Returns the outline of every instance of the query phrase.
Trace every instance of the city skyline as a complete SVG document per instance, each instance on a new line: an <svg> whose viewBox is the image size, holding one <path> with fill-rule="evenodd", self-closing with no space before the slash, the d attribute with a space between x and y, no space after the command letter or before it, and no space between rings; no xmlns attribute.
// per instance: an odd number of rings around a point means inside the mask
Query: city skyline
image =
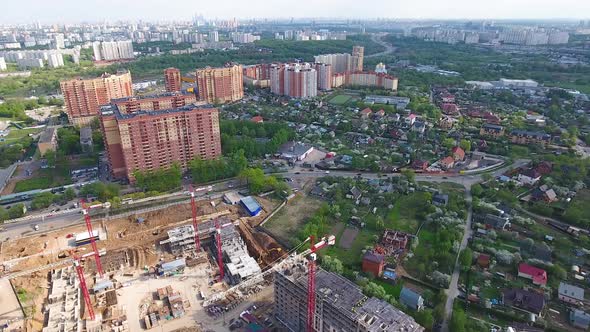
<svg viewBox="0 0 590 332"><path fill-rule="evenodd" d="M5 3L0 17L0 21L7 24L19 24L37 21L44 23L75 23L87 21L95 22L125 20L190 20L197 12L209 19L256 18L267 18L278 19L321 17L357 19L383 18L416 19L587 19L590 11L590 2L575 0L564 0L557 3L550 0L519 0L513 1L503 0L492 2L475 2L467 0L454 0L447 3L433 0L419 0L408 3L397 1L374 0L369 2L326 0L319 2L305 0L298 2L298 8L313 8L313 10L292 11L293 3L285 1L274 1L270 7L266 1L256 0L247 2L231 0L224 0L196 5L188 0L176 0L169 2L154 0L143 1L131 0L123 2L111 0L78 2L73 0L59 0L51 3L34 1L28 7L18 2Z"/></svg>

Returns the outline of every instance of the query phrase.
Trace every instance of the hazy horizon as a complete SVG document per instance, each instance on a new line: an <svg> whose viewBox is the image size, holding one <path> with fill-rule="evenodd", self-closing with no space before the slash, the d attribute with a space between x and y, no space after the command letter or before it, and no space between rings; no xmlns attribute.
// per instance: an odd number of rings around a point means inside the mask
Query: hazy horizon
<svg viewBox="0 0 590 332"><path fill-rule="evenodd" d="M375 19L379 18L429 20L473 19L518 20L574 20L587 19L590 14L590 1L580 0L564 0L557 2L553 0L498 0L494 1L450 0L443 2L439 0L417 0L413 1L385 0L358 1L354 0L301 0L296 2L280 0L271 1L255 0L220 0L213 2L198 3L187 0L172 0L168 1L154 0L57 0L51 1L30 0L22 2L10 2L3 4L3 9L0 15L0 23L9 24L17 24L37 22L46 23L62 23L95 22L125 20L144 20L155 21L190 20L197 12L208 19L229 19L233 18L246 19L267 19L309 18Z"/></svg>

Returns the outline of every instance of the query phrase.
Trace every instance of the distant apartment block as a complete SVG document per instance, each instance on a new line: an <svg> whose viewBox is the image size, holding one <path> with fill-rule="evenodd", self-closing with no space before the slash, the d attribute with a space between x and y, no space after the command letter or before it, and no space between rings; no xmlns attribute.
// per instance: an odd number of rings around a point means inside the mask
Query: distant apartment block
<svg viewBox="0 0 590 332"><path fill-rule="evenodd" d="M99 114L100 106L108 103L113 99L128 97L133 95L131 76L130 72L126 71L112 75L105 73L100 78L86 79L74 79L60 82L60 85L64 100L68 117L72 123L79 125L87 124Z"/></svg>
<svg viewBox="0 0 590 332"><path fill-rule="evenodd" d="M128 97L116 99L112 99L111 103L116 105L121 112L126 113L133 113L141 110L148 111L162 110L179 108L188 105L197 103L196 95L189 93L177 93L168 93L159 95L155 95L138 97ZM205 103L200 102L201 105Z"/></svg>
<svg viewBox="0 0 590 332"><path fill-rule="evenodd" d="M252 33L236 32L232 32L230 35L234 43L240 43L244 44L247 43L252 43L255 41L260 40L260 36L251 34Z"/></svg>
<svg viewBox="0 0 590 332"><path fill-rule="evenodd" d="M317 80L318 76L314 65L307 63L296 63L292 64L272 64L270 70L270 76L271 92L278 95L282 95L297 98L309 98L317 96L317 88L318 90Z"/></svg>
<svg viewBox="0 0 590 332"><path fill-rule="evenodd" d="M250 85L261 88L266 88L270 86L270 70L271 64L255 64L257 65L243 66L243 79L245 84Z"/></svg>
<svg viewBox="0 0 590 332"><path fill-rule="evenodd" d="M235 102L243 98L244 93L243 88L243 74L241 65L230 65L220 68L213 68L209 67L196 70L196 80L199 100L212 104L217 103Z"/></svg>
<svg viewBox="0 0 590 332"><path fill-rule="evenodd" d="M360 72L355 72L335 73L332 78L332 87L349 86L357 86L378 87L387 90L397 91L398 87L398 78L391 75L373 72Z"/></svg>
<svg viewBox="0 0 590 332"><path fill-rule="evenodd" d="M320 63L315 64L315 69L317 73L317 85L318 89L324 91L328 91L332 89L332 67L330 64Z"/></svg>
<svg viewBox="0 0 590 332"><path fill-rule="evenodd" d="M204 159L212 159L221 156L221 146L218 110L210 105L189 105L174 109L154 110L140 110L128 113L120 110L116 103L102 106L100 119L111 173L115 178L127 178L132 184L135 180L133 173L137 171L150 171L162 168L168 168L176 162L185 170L189 161L198 156Z"/></svg>
<svg viewBox="0 0 590 332"><path fill-rule="evenodd" d="M182 89L181 74L179 69L175 68L168 68L164 70L165 84L165 88L167 92L177 92L181 90Z"/></svg>
<svg viewBox="0 0 590 332"><path fill-rule="evenodd" d="M332 73L340 73L348 71L363 71L364 53L364 47L360 46L353 46L352 54L344 53L333 54L329 54L314 56L314 62L319 63L330 64L332 67Z"/></svg>
<svg viewBox="0 0 590 332"><path fill-rule="evenodd" d="M107 61L126 60L135 58L134 57L133 47L131 39L126 41L96 42L93 43L93 52L95 61Z"/></svg>

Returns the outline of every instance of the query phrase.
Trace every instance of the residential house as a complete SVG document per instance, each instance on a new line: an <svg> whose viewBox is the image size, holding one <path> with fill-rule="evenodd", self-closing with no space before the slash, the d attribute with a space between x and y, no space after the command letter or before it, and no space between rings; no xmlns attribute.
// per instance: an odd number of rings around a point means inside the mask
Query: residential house
<svg viewBox="0 0 590 332"><path fill-rule="evenodd" d="M456 104L452 103L443 103L441 106L442 112L445 114L451 115L458 114L459 110L458 106Z"/></svg>
<svg viewBox="0 0 590 332"><path fill-rule="evenodd" d="M465 158L465 152L461 147L457 146L454 146L452 150L453 159L456 161L463 161Z"/></svg>
<svg viewBox="0 0 590 332"><path fill-rule="evenodd" d="M255 123L262 123L264 122L263 117L258 115L259 116L255 116L251 118L251 121Z"/></svg>
<svg viewBox="0 0 590 332"><path fill-rule="evenodd" d="M432 203L437 206L447 206L449 200L449 196L446 194L437 193L433 195L432 199Z"/></svg>
<svg viewBox="0 0 590 332"><path fill-rule="evenodd" d="M482 268L489 268L491 259L489 255L484 254L480 254L477 258L477 264Z"/></svg>
<svg viewBox="0 0 590 332"><path fill-rule="evenodd" d="M382 109L378 110L380 111L375 112L375 116L379 117L380 118L384 117L385 115L385 111Z"/></svg>
<svg viewBox="0 0 590 332"><path fill-rule="evenodd" d="M542 176L550 174L552 172L552 168L553 166L551 162L546 161L542 161L533 168L542 175Z"/></svg>
<svg viewBox="0 0 590 332"><path fill-rule="evenodd" d="M416 119L416 115L414 114L409 114L404 120L404 121L406 125L411 126L415 123Z"/></svg>
<svg viewBox="0 0 590 332"><path fill-rule="evenodd" d="M570 304L577 305L584 301L584 289L580 287L572 285L562 282L560 282L558 289L558 298L562 301Z"/></svg>
<svg viewBox="0 0 590 332"><path fill-rule="evenodd" d="M520 263L518 267L518 276L521 277L532 280L532 283L539 286L545 286L547 283L547 272L543 269L532 266L525 263Z"/></svg>
<svg viewBox="0 0 590 332"><path fill-rule="evenodd" d="M423 134L425 131L426 126L424 122L418 121L416 121L412 127L412 129L411 130L420 134Z"/></svg>
<svg viewBox="0 0 590 332"><path fill-rule="evenodd" d="M379 243L379 245L383 250L384 253L388 255L392 255L396 252L401 250L401 251L405 250L409 242L409 240L412 235L402 232L389 229L386 229Z"/></svg>
<svg viewBox="0 0 590 332"><path fill-rule="evenodd" d="M550 203L555 202L558 200L557 195L553 189L549 189L545 188L545 190L541 188L537 188L532 191L531 195L533 200L536 201L543 201L547 203ZM541 187L545 187L547 186L543 186Z"/></svg>
<svg viewBox="0 0 590 332"><path fill-rule="evenodd" d="M376 277L380 277L382 274L385 267L385 256L381 254L375 252L370 250L364 254L362 262L362 271L373 274Z"/></svg>
<svg viewBox="0 0 590 332"><path fill-rule="evenodd" d="M361 111L360 112L361 118L365 118L365 119L369 118L369 116L373 113L371 109L367 107L368 108L366 108Z"/></svg>
<svg viewBox="0 0 590 332"><path fill-rule="evenodd" d="M570 312L570 322L574 327L579 328L585 330L587 330L590 325L590 314L578 309L575 309Z"/></svg>
<svg viewBox="0 0 590 332"><path fill-rule="evenodd" d="M536 184L541 179L541 175L539 172L534 169L527 169L518 174L517 180L524 185L528 185L532 186Z"/></svg>
<svg viewBox="0 0 590 332"><path fill-rule="evenodd" d="M353 186L349 192L350 198L351 198L356 201L360 199L362 195L362 191L355 186Z"/></svg>
<svg viewBox="0 0 590 332"><path fill-rule="evenodd" d="M439 120L438 124L440 128L445 129L451 129L457 121L456 119L450 117L444 116Z"/></svg>
<svg viewBox="0 0 590 332"><path fill-rule="evenodd" d="M439 163L441 167L445 170L448 170L454 167L455 161L453 157L449 156L444 158L439 162Z"/></svg>
<svg viewBox="0 0 590 332"><path fill-rule="evenodd" d="M503 136L505 132L504 127L500 125L485 123L480 129L480 135L494 138L498 138Z"/></svg>
<svg viewBox="0 0 590 332"><path fill-rule="evenodd" d="M540 132L535 132L520 130L513 130L510 134L510 139L512 143L525 145L532 144L536 144L545 145L549 144L551 139L551 135Z"/></svg>
<svg viewBox="0 0 590 332"><path fill-rule="evenodd" d="M448 94L445 94L441 95L441 101L444 103L454 103L455 101L455 96L447 93Z"/></svg>
<svg viewBox="0 0 590 332"><path fill-rule="evenodd" d="M416 159L412 162L411 167L412 169L417 170L425 171L428 167L429 164L428 161Z"/></svg>
<svg viewBox="0 0 590 332"><path fill-rule="evenodd" d="M401 291L399 299L399 302L409 308L419 311L424 308L424 301L423 297L419 293L412 289L404 286Z"/></svg>
<svg viewBox="0 0 590 332"><path fill-rule="evenodd" d="M513 288L502 291L502 302L504 305L517 308L536 315L540 315L545 307L545 300L544 295L536 292Z"/></svg>
<svg viewBox="0 0 590 332"><path fill-rule="evenodd" d="M511 226L509 218L502 217L491 214L487 214L484 218L483 222L486 226L486 228L491 229L501 230L505 230Z"/></svg>

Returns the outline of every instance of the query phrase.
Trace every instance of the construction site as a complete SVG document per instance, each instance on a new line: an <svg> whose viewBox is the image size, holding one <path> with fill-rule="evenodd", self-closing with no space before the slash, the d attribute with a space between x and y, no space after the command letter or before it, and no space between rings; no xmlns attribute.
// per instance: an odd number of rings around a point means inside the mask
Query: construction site
<svg viewBox="0 0 590 332"><path fill-rule="evenodd" d="M193 193L191 203L183 203L157 211L120 218L93 218L89 210L83 210L81 223L77 226L7 241L1 244L0 250L2 293L0 304L7 303L7 307L0 311L0 325L7 331L136 331L157 328L164 331L225 331L244 310L256 303L258 308L268 308L266 312L270 317L270 306L273 297L269 269L287 255L287 251L269 236L255 229L280 203L260 197L248 197L243 204L229 204L220 199L195 201ZM253 215L252 208L260 210Z"/></svg>

